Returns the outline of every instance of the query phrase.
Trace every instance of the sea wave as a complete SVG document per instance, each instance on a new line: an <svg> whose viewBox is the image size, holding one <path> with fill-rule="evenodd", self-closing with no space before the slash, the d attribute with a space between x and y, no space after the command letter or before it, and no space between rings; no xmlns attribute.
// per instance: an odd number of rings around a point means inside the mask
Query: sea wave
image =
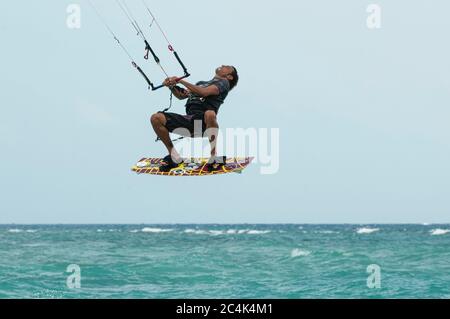
<svg viewBox="0 0 450 319"><path fill-rule="evenodd" d="M160 233L171 232L174 230L172 229L157 228L143 227L145 228L141 229L141 232L150 233Z"/></svg>
<svg viewBox="0 0 450 319"><path fill-rule="evenodd" d="M209 232L210 234L215 236L220 235L226 234L225 233L225 231L217 230L210 230Z"/></svg>
<svg viewBox="0 0 450 319"><path fill-rule="evenodd" d="M38 231L35 229L29 229L27 230L14 228L12 229L8 229L8 232L13 233L19 233L23 232L30 233L35 233Z"/></svg>
<svg viewBox="0 0 450 319"><path fill-rule="evenodd" d="M269 230L258 230L242 229L238 230L234 229L222 230L206 230L190 229L186 229L182 232L189 234L206 235L211 235L215 236L222 235L234 235L239 234L237 235L247 234L251 235L266 234L272 232Z"/></svg>
<svg viewBox="0 0 450 319"><path fill-rule="evenodd" d="M335 234L339 233L338 231L326 230L318 230L320 231L316 231L313 233L326 234Z"/></svg>
<svg viewBox="0 0 450 319"><path fill-rule="evenodd" d="M448 229L434 229L430 231L431 235L443 235L449 233L450 233L450 230Z"/></svg>
<svg viewBox="0 0 450 319"><path fill-rule="evenodd" d="M101 229L97 229L97 232L100 232L98 233L103 232L121 232L121 230L119 229L107 229L109 230Z"/></svg>
<svg viewBox="0 0 450 319"><path fill-rule="evenodd" d="M203 235L208 233L207 231L203 230L190 229L186 229L185 231L184 229L184 233L192 234Z"/></svg>
<svg viewBox="0 0 450 319"><path fill-rule="evenodd" d="M271 232L270 230L266 230L262 231L258 230L250 230L246 233L249 234L267 234Z"/></svg>
<svg viewBox="0 0 450 319"><path fill-rule="evenodd" d="M304 256L308 256L312 253L311 252L307 250L303 250L298 248L296 248L291 251L291 256L292 258Z"/></svg>
<svg viewBox="0 0 450 319"><path fill-rule="evenodd" d="M24 231L21 229L8 229L8 232L13 233L19 233Z"/></svg>
<svg viewBox="0 0 450 319"><path fill-rule="evenodd" d="M368 234L376 232L380 230L379 228L373 228L365 227L361 227L363 228L359 228L355 231L359 234Z"/></svg>

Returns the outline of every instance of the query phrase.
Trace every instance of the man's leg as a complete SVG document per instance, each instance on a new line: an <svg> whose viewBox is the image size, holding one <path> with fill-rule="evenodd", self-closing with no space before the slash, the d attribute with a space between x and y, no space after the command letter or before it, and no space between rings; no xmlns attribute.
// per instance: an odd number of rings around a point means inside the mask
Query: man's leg
<svg viewBox="0 0 450 319"><path fill-rule="evenodd" d="M213 110L209 110L205 112L204 118L206 126L206 131L211 147L211 157L217 156L216 155L216 148L218 132L219 126L217 120L216 114Z"/></svg>
<svg viewBox="0 0 450 319"><path fill-rule="evenodd" d="M173 160L178 163L180 159L180 157L173 144L170 138L169 132L165 125L166 125L167 121L166 118L163 113L156 113L151 116L151 123L155 132L157 135L161 140L166 147Z"/></svg>

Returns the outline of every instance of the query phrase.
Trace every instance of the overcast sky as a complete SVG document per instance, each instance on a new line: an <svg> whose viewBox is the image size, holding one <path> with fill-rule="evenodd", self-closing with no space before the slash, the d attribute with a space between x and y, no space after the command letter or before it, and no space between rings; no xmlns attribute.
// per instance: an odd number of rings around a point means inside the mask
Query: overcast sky
<svg viewBox="0 0 450 319"><path fill-rule="evenodd" d="M148 117L168 104L168 90L149 93L143 81L85 1L1 1L0 12L1 59L0 122L0 223L335 223L450 222L450 86L449 1L376 1L381 7L381 29L369 29L366 23L369 1L351 0L205 1L150 1L151 7L192 74L191 81L211 79L215 66L233 63L239 70L241 81L221 109L218 120L222 128L279 128L280 170L273 175L261 175L261 163L252 164L244 173L202 178L175 178L135 175L129 168L143 156L165 156L163 145L155 142ZM113 1L93 0L124 44L157 83L164 76L153 63L143 61L143 44ZM139 0L127 0L168 70L178 76L179 66L165 48L165 42L156 29L148 31L149 18ZM67 28L67 6L72 3L81 4L81 29ZM177 100L172 110L183 113L183 103Z"/></svg>

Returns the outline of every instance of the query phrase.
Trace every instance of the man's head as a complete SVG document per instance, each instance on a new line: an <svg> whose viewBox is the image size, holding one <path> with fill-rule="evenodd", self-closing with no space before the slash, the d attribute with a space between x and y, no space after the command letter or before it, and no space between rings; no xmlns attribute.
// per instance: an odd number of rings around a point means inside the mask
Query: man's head
<svg viewBox="0 0 450 319"><path fill-rule="evenodd" d="M230 90L234 88L237 85L239 78L237 70L235 67L231 66L222 65L216 69L216 76L227 79L229 81L230 85Z"/></svg>

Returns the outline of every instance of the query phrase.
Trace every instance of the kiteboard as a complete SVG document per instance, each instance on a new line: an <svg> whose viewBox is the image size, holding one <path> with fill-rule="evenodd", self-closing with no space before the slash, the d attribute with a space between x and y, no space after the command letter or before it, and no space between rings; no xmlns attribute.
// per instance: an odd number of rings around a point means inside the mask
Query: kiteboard
<svg viewBox="0 0 450 319"><path fill-rule="evenodd" d="M228 158L222 163L208 164L209 158L192 158L186 159L177 167L172 169L168 172L162 172L158 169L164 160L160 158L143 158L136 163L131 169L138 174L163 175L166 176L203 176L233 173L241 173L252 161L254 157L238 157L236 158Z"/></svg>

